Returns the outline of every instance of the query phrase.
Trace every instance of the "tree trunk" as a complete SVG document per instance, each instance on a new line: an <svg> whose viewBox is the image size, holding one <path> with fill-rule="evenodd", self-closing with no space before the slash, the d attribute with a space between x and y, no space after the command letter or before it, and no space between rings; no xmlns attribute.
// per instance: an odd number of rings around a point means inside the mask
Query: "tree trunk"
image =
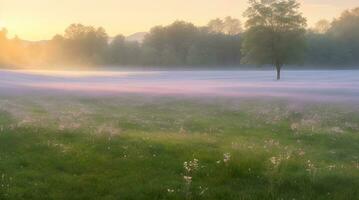
<svg viewBox="0 0 359 200"><path fill-rule="evenodd" d="M277 76L277 80L280 80L281 78L281 65L276 65Z"/></svg>

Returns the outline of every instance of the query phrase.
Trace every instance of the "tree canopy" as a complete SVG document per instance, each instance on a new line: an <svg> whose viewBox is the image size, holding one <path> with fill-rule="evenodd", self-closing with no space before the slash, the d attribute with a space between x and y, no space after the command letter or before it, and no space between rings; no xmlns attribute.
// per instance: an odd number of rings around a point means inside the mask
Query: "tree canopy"
<svg viewBox="0 0 359 200"><path fill-rule="evenodd" d="M327 31L323 32L313 31L315 32L309 32L307 36L307 43L308 49L306 53L306 63L310 64L325 65L354 65L359 63L359 38L358 40L359 32L359 8L354 8L356 9L348 10L343 12L340 17L334 19Z"/></svg>
<svg viewBox="0 0 359 200"><path fill-rule="evenodd" d="M231 35L237 35L242 33L243 32L241 20L233 18L229 16L228 16L223 19L218 18L210 21L207 26L210 32L215 33L221 33Z"/></svg>
<svg viewBox="0 0 359 200"><path fill-rule="evenodd" d="M96 28L89 26L85 26L81 24L71 24L65 31L64 37L65 39L64 50L69 58L75 62L84 63L101 63L108 43L108 36L106 32L102 27Z"/></svg>
<svg viewBox="0 0 359 200"><path fill-rule="evenodd" d="M316 23L314 29L313 27L312 31L319 34L323 34L327 33L330 28L331 28L331 23L327 20L323 19L321 20L320 20Z"/></svg>

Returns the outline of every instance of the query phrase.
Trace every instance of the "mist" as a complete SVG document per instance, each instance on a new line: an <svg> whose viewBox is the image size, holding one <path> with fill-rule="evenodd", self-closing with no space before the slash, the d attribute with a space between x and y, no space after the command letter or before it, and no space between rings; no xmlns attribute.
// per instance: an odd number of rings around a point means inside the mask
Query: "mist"
<svg viewBox="0 0 359 200"><path fill-rule="evenodd" d="M329 102L333 102L350 103L359 102L359 71L355 70L303 71L283 71L284 79L280 82L273 81L273 71L235 71L231 70L227 71L136 71L117 71L113 70L99 71L55 71L33 70L1 70L0 75L2 78L0 81L1 94L20 94L36 92L40 94L65 95L73 94L90 96L109 95L121 95L132 94L151 95L213 97L258 98L270 98L300 101Z"/></svg>

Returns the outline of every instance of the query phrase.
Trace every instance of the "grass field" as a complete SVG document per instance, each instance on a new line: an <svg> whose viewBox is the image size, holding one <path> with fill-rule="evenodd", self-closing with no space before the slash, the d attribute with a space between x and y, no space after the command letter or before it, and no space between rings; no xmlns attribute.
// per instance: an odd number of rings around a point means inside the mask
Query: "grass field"
<svg viewBox="0 0 359 200"><path fill-rule="evenodd" d="M332 199L359 199L359 111L358 106L292 102L281 100L226 99L214 98L209 99L164 97L146 97L133 95L124 97L91 97L9 96L0 98L0 199L172 199L282 199L287 200Z"/></svg>

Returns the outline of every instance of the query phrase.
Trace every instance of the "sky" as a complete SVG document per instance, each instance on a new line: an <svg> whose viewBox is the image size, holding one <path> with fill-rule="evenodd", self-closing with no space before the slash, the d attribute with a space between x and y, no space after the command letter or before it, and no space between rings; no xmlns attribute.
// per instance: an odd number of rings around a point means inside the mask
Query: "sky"
<svg viewBox="0 0 359 200"><path fill-rule="evenodd" d="M5 27L8 29L10 36L18 35L20 38L33 41L51 39L54 35L58 33L62 34L67 26L73 23L81 23L86 25L101 26L105 28L110 36L120 34L129 35L138 32L147 31L152 27L156 25L166 25L176 20L182 20L189 21L197 25L205 25L209 20L220 17L231 16L244 20L242 15L247 6L248 0L0 0L0 28ZM321 19L326 19L330 20L339 15L343 10L353 8L359 6L359 0L299 0L302 5L301 9L305 17L307 17L309 26L313 25L317 21Z"/></svg>

